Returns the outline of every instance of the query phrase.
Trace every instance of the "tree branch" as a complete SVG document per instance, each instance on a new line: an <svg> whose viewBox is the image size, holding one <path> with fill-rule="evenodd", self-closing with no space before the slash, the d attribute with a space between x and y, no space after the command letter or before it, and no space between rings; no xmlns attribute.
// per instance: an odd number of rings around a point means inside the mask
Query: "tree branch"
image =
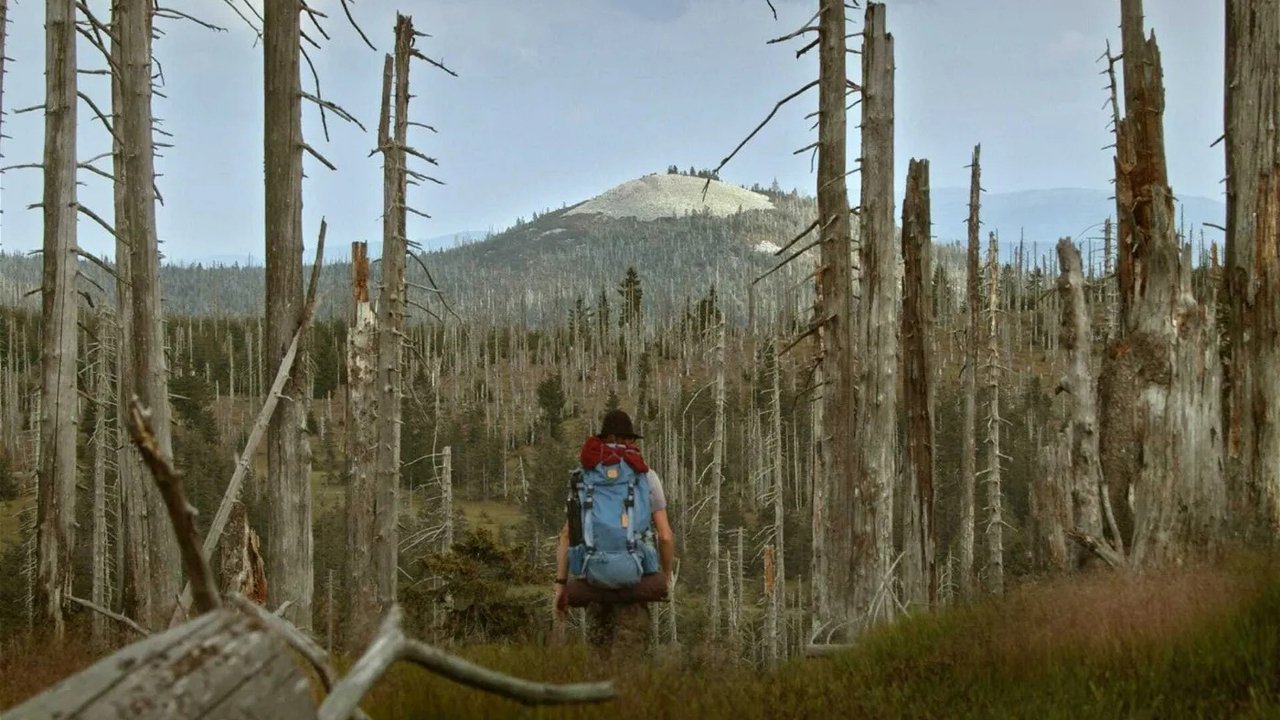
<svg viewBox="0 0 1280 720"><path fill-rule="evenodd" d="M818 80L814 80L777 102L773 108L762 122L758 124L736 148L727 156L721 162L711 173L717 175L737 153L772 119L783 105L818 85ZM710 178L708 178L703 190L704 199L710 184Z"/></svg>
<svg viewBox="0 0 1280 720"><path fill-rule="evenodd" d="M124 625L140 635L144 637L150 636L151 632L143 626L131 619L123 615L111 611L87 600L82 599L72 595L65 595L66 599L118 622Z"/></svg>

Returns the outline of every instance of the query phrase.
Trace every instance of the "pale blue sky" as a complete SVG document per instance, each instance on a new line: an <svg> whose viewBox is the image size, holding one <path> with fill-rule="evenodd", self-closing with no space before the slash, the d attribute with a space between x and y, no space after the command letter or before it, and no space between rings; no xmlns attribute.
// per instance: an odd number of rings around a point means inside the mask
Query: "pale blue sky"
<svg viewBox="0 0 1280 720"><path fill-rule="evenodd" d="M468 230L502 229L520 216L584 199L628 179L677 164L713 167L782 97L815 76L817 58L794 59L795 44L766 46L765 39L794 30L816 10L815 0L776 0L777 22L763 0L355 0L354 12L381 52L366 48L344 20L337 0L311 0L331 17L325 27L334 40L313 55L326 93L374 129L382 63L397 7L434 37L418 41L426 55L444 59L461 77L450 78L420 63L414 66L412 117L439 128L438 135L415 129L410 142L442 163L431 171L449 185L411 188L411 201L434 219L410 218L410 236L424 238ZM935 187L964 185L971 146L983 142L985 187L992 192L1061 187L1107 188L1112 169L1100 54L1108 37L1118 48L1118 0L888 0L888 23L896 39L899 187L910 156L930 158ZM214 33L184 22L161 20L165 35L155 46L168 82L154 108L176 140L158 166L165 205L159 212L160 235L170 258L262 255L261 50L249 29L219 0L170 0L165 4L225 26L230 32ZM1162 41L1168 102L1166 121L1172 185L1177 193L1221 198L1222 151L1208 148L1222 127L1222 2L1148 0L1148 23ZM375 138L330 118L331 141L325 144L314 108L306 108L306 139L339 166L336 174L307 159L304 210L308 245L325 214L333 246L380 236L381 159L367 157ZM803 116L817 105L812 94L785 111L722 174L727 181L813 189L808 157L791 154L813 140ZM4 106L9 111L43 101L43 1L12 0ZM39 171L19 170L3 175L1 249L26 251L40 244L39 212L25 207L40 200ZM42 117L9 113L5 118L4 164L37 162L42 143ZM107 135L81 104L80 155L87 158L110 149ZM106 217L111 213L110 189L104 180L82 171L82 202ZM111 241L87 219L79 225L82 247L108 253ZM83 88L105 107L110 98L104 78L83 75ZM102 68L106 64L81 42L81 67ZM105 19L108 0L88 0ZM856 108L850 124L850 143L857 144Z"/></svg>

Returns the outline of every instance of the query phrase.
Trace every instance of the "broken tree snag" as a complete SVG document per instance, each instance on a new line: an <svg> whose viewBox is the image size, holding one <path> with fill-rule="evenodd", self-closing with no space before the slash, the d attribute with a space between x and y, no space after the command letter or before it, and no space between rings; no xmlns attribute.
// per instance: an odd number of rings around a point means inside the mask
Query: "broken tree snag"
<svg viewBox="0 0 1280 720"><path fill-rule="evenodd" d="M267 585L264 562L261 553L259 537L248 525L246 509L242 502L236 501L222 541L219 545L220 555L221 588L224 594L236 593L262 606L267 603Z"/></svg>
<svg viewBox="0 0 1280 720"><path fill-rule="evenodd" d="M404 384L403 359L403 341L406 318L406 263L407 177L406 156L409 101L410 64L414 35L410 17L397 14L395 28L394 65L394 118L384 116L380 121L380 146L384 160L384 196L383 253L381 265L381 294L377 308L378 318L376 440L376 470L374 478L373 533L370 539L373 577L377 588L377 617L396 601L399 535L397 523L397 510L401 448L402 397ZM382 131L390 123L390 134Z"/></svg>
<svg viewBox="0 0 1280 720"><path fill-rule="evenodd" d="M166 506L170 523L177 540L185 573L192 586L194 606L198 613L204 613L222 606L213 575L202 550L198 532L194 524L195 511L183 493L181 476L172 465L168 456L164 454L152 429L149 412L145 411L135 396L130 403L130 435L150 472Z"/></svg>
<svg viewBox="0 0 1280 720"><path fill-rule="evenodd" d="M959 585L962 597L968 599L974 596L975 587L976 467L976 423L978 348L981 329L980 318L980 206L981 180L980 157L981 145L976 145L972 155L969 214L967 225L968 242L966 260L966 292L968 315L963 376L964 410L962 429L961 483L959 543Z"/></svg>
<svg viewBox="0 0 1280 720"><path fill-rule="evenodd" d="M256 619L228 610L218 610L132 644L16 707L3 712L3 716L33 720L72 718L111 720L123 717L140 720L186 717L233 717L287 720L315 718L311 686L282 643Z"/></svg>
<svg viewBox="0 0 1280 720"><path fill-rule="evenodd" d="M917 555L916 559L904 558L904 567L912 567L919 583L911 600L935 609L937 602L937 578L935 562L934 483L934 435L933 398L929 357L932 322L930 283L933 277L931 266L931 216L928 160L912 160L909 166L906 196L903 207L902 246L904 265L901 337L904 346L903 394L907 424L908 483L915 501L906 516L913 521L905 531L915 536L904 540L904 545Z"/></svg>
<svg viewBox="0 0 1280 720"><path fill-rule="evenodd" d="M58 637L63 633L63 593L69 591L72 576L71 549L75 544L76 456L78 403L77 370L78 341L76 279L76 195L76 37L74 0L47 0L45 17L46 37L46 81L43 192L43 218L40 428L40 446L37 516L38 579L35 589L36 612L54 625Z"/></svg>
<svg viewBox="0 0 1280 720"><path fill-rule="evenodd" d="M846 16L844 0L821 0L819 35L819 83L817 199L819 218L820 267L815 276L816 294L814 318L818 342L818 364L815 381L824 385L817 407L817 466L815 470L815 546L815 598L818 623L844 623L851 601L849 588L853 499L854 398L853 305L852 290L851 227L847 185L846 53Z"/></svg>
<svg viewBox="0 0 1280 720"><path fill-rule="evenodd" d="M1134 568L1179 561L1211 545L1223 518L1224 488L1222 473L1220 364L1212 312L1196 302L1190 287L1190 256L1184 257L1174 227L1172 192L1168 185L1163 140L1163 95L1160 53L1153 37L1147 38L1142 27L1142 1L1122 0L1125 109L1117 130L1116 172L1119 245L1120 316L1118 337L1108 349L1100 383L1103 406L1100 452L1113 507L1132 496L1132 537L1126 537L1125 508L1115 507L1122 538Z"/></svg>
<svg viewBox="0 0 1280 720"><path fill-rule="evenodd" d="M155 203L152 101L152 0L112 0L112 51L116 59L113 69L113 131L120 139L114 167L121 212L116 233L129 248L130 313L132 334L129 372L132 390L152 414L156 442L163 457L172 455L172 438L163 327ZM144 482L137 485L145 504L143 532L147 533L149 550L147 588L150 603L144 621L156 628L168 617L180 588L181 566L178 549L164 512L165 504L153 484Z"/></svg>
<svg viewBox="0 0 1280 720"><path fill-rule="evenodd" d="M1102 537L1103 523L1100 498L1102 485L1097 429L1096 386L1091 369L1092 345L1091 314L1086 300L1081 255L1070 238L1061 238L1057 247L1060 271L1057 287L1061 302L1060 344L1067 354L1067 372L1060 382L1058 390L1068 395L1070 408L1063 439L1069 449L1069 457L1067 489L1072 500L1071 509L1072 524L1068 526L1097 537ZM1117 546L1123 554L1121 538L1116 538Z"/></svg>
<svg viewBox="0 0 1280 720"><path fill-rule="evenodd" d="M1227 228L1224 267L1226 286L1228 348L1224 394L1228 465L1234 509L1240 525L1252 525L1263 537L1272 538L1280 527L1280 437L1280 145L1273 130L1280 121L1280 3L1276 0L1227 0L1226 103Z"/></svg>
<svg viewBox="0 0 1280 720"><path fill-rule="evenodd" d="M381 614L371 558L373 543L374 483L377 449L376 322L369 292L369 262L366 242L352 242L353 314L347 340L347 418L348 482L346 491L347 519L348 614L344 630L347 650L353 654L368 644L376 628L376 620ZM389 88L391 59L388 55L384 88Z"/></svg>
<svg viewBox="0 0 1280 720"><path fill-rule="evenodd" d="M302 266L302 172L303 140L301 120L300 55L300 5L298 0L267 0L263 3L265 246L265 326L262 346L264 367L280 367L304 318ZM309 344L304 333L297 351L301 361L293 364L282 394L289 399L271 418L267 430L268 546L266 555L272 606L293 600L288 616L303 629L310 629L313 590L311 500L309 477L310 451L305 431L311 385L306 360Z"/></svg>
<svg viewBox="0 0 1280 720"><path fill-rule="evenodd" d="M425 644L406 637L401 628L402 613L398 605L392 605L369 649L334 688L319 709L318 718L322 720L346 720L357 708L358 704L390 667L398 661L405 660L456 682L506 697L529 706L602 702L613 698L617 695L610 682L557 686L526 681L485 669Z"/></svg>
<svg viewBox="0 0 1280 720"><path fill-rule="evenodd" d="M846 561L851 564L853 602L851 618L868 627L893 619L897 605L891 597L893 554L893 490L897 477L897 429L898 293L894 206L894 48L892 36L886 32L885 5L871 2L866 10L862 56L862 135L859 329L863 362L855 431L855 492L853 496L852 552Z"/></svg>

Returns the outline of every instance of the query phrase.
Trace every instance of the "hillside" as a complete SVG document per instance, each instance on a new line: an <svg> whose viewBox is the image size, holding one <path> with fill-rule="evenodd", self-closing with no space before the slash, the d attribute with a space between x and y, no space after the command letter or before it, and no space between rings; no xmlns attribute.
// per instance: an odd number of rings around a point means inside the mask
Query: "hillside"
<svg viewBox="0 0 1280 720"><path fill-rule="evenodd" d="M597 214L612 218L632 218L642 221L650 221L662 218L675 218L698 213L706 213L716 217L725 217L742 211L775 209L773 204L765 194L717 181L675 173L659 174L654 173L622 184L567 211L566 215Z"/></svg>

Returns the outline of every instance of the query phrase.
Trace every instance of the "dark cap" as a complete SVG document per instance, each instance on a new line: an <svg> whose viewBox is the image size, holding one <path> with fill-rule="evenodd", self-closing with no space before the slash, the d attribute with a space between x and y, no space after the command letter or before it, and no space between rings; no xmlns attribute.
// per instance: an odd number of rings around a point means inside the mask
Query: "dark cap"
<svg viewBox="0 0 1280 720"><path fill-rule="evenodd" d="M623 438L642 438L642 436L635 432L630 416L624 411L619 408L606 413L603 419L599 436L604 437L612 435Z"/></svg>

